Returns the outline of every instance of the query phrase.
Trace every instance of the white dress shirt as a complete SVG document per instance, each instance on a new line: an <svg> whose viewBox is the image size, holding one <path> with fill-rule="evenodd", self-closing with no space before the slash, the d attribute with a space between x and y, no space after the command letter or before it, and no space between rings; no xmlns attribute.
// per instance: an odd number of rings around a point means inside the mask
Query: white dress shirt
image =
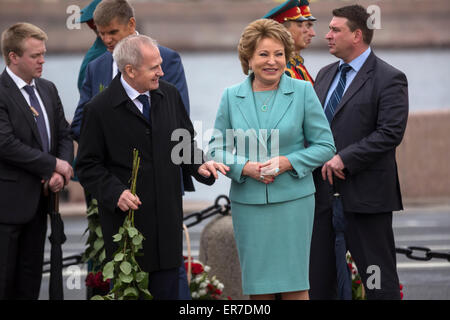
<svg viewBox="0 0 450 320"><path fill-rule="evenodd" d="M120 80L128 96L133 102L142 114L143 112L143 107L142 103L138 100L138 96L141 95L138 91L133 88L124 80L123 75L121 75ZM142 94L147 95L150 102L150 98L149 91L142 93Z"/></svg>
<svg viewBox="0 0 450 320"><path fill-rule="evenodd" d="M24 97L28 105L31 106L29 94L25 91L24 87L29 84L19 77L13 72L12 72L8 66L7 65L6 70L7 72L17 86ZM44 119L47 132L49 149L51 145L51 140L50 127L48 118L45 105L44 104L37 90L36 91L35 81L33 78L30 84L33 88L41 107Z"/></svg>

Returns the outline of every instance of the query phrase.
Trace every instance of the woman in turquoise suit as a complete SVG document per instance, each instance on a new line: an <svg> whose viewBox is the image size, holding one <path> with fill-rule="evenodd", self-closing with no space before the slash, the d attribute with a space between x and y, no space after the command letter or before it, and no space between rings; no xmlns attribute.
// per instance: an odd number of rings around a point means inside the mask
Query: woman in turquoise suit
<svg viewBox="0 0 450 320"><path fill-rule="evenodd" d="M209 146L209 156L228 165L231 169L226 175L232 179L230 195L233 225L242 273L243 292L253 299L273 299L280 292L283 299L308 299L309 279L309 254L314 212L314 197L315 189L311 171L331 159L335 152L332 134L320 103L310 83L288 77L283 72L293 50L293 41L288 31L275 20L259 19L247 26L240 39L238 51L244 73L250 75L241 83L225 89L216 118L214 131Z"/></svg>

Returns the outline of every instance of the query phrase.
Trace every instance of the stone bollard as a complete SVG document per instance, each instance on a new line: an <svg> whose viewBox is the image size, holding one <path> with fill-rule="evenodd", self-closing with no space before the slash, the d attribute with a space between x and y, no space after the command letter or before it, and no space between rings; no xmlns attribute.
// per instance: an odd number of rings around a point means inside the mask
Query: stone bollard
<svg viewBox="0 0 450 320"><path fill-rule="evenodd" d="M241 300L248 299L248 296L242 294L241 272L234 235L231 216L229 215L224 216L220 215L208 223L204 228L201 235L200 244L199 260L203 263L211 268L209 275L212 276L216 275L217 279L224 284L223 297L229 296L234 300Z"/></svg>

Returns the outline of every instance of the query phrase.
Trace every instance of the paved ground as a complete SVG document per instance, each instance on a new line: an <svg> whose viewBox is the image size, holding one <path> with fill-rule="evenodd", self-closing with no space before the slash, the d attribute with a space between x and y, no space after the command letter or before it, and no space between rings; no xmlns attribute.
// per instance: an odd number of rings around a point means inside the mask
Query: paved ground
<svg viewBox="0 0 450 320"><path fill-rule="evenodd" d="M427 247L434 251L450 252L450 206L434 207L410 207L402 213L394 214L394 229L397 247L418 246ZM400 280L404 287L404 300L414 300L418 299L435 300L450 299L450 262L442 259L434 259L424 262L409 259L398 253L398 269ZM84 217L79 215L64 216L67 241L63 246L64 256L78 254L83 251L86 237L81 236L86 228L86 221ZM65 299L72 300L86 299L86 290L84 283L87 268L83 265L66 268L64 272ZM192 245L192 252L194 257L198 257L200 235L203 227L209 220L189 229ZM41 290L40 299L48 299L48 274L44 274ZM49 259L49 246L47 245L45 260Z"/></svg>

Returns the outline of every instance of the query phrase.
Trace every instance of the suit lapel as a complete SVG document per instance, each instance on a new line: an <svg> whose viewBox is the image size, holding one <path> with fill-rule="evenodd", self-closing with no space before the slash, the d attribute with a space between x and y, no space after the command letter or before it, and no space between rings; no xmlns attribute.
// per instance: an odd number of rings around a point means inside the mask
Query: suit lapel
<svg viewBox="0 0 450 320"><path fill-rule="evenodd" d="M346 104L352 97L364 84L370 77L370 73L374 67L375 57L372 51L369 56L361 68L344 94L340 102L337 107L335 112L335 116Z"/></svg>
<svg viewBox="0 0 450 320"><path fill-rule="evenodd" d="M252 89L251 84L251 76L250 76L242 83L237 91L236 96L238 102L237 107L240 111L244 120L245 120L249 129L254 129L256 130L260 128L259 122L257 116L256 111L254 107L255 103Z"/></svg>
<svg viewBox="0 0 450 320"><path fill-rule="evenodd" d="M133 101L131 101L122 85L120 81L120 75L118 74L112 81L108 88L110 92L110 100L113 107L118 107L123 106L127 110L144 121L148 125L150 124L136 106ZM153 100L152 105L153 107Z"/></svg>
<svg viewBox="0 0 450 320"><path fill-rule="evenodd" d="M8 88L8 92L10 95L10 101L19 109L23 112L24 116L34 135L37 141L42 149L42 143L36 122L32 113L30 107L22 94L20 90L5 70L2 75L2 81L5 87Z"/></svg>
<svg viewBox="0 0 450 320"><path fill-rule="evenodd" d="M275 130L279 123L286 113L290 106L292 102L293 98L293 92L292 84L286 80L289 78L283 74L280 81L278 91L275 98L273 106L272 114L273 116L269 124L268 128L270 128L270 132L268 133L267 142L270 137L273 129Z"/></svg>
<svg viewBox="0 0 450 320"><path fill-rule="evenodd" d="M109 86L112 80L113 62L113 58L111 53L107 50L99 59L98 63L94 69L95 75L98 81L97 86L93 88L94 96L104 89Z"/></svg>
<svg viewBox="0 0 450 320"><path fill-rule="evenodd" d="M316 81L315 89L319 99L324 109L325 107L325 101L330 87L338 71L339 62L335 63L329 67L329 71L324 72L324 80L320 81Z"/></svg>
<svg viewBox="0 0 450 320"><path fill-rule="evenodd" d="M274 116L269 124L268 128L270 128L267 134L267 138L259 135L259 130L261 127L259 123L256 111L254 97L251 84L252 77L250 76L242 83L237 91L236 96L238 100L237 106L241 113L243 118L246 122L248 127L256 137L262 147L268 149L267 143L271 135L273 129L276 129L277 126L286 113L292 102L293 98L293 92L292 85L287 80L287 76L283 74L281 78L277 94L276 94L273 107L276 112Z"/></svg>

